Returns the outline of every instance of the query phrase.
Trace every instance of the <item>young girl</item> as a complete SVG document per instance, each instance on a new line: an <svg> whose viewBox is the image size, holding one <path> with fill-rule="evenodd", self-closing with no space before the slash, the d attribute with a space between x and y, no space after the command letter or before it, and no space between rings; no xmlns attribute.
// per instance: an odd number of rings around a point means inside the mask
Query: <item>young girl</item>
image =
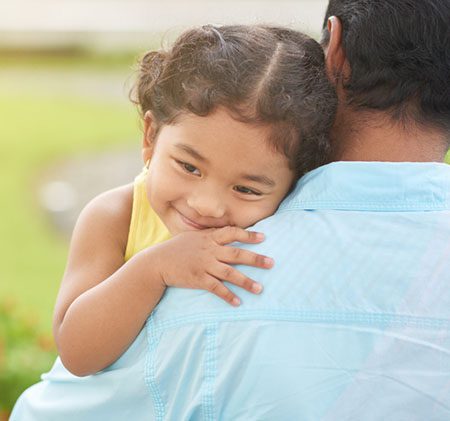
<svg viewBox="0 0 450 421"><path fill-rule="evenodd" d="M241 264L267 269L274 264L270 258L230 245L234 242L257 243L263 240L263 234L244 229L272 214L300 176L325 162L329 145L328 133L334 118L336 98L326 76L322 49L315 41L293 30L258 26L206 26L183 33L169 51L150 52L143 58L135 91L144 123L142 153L145 167L134 183L102 194L88 205L81 214L73 235L67 267L58 297L54 317L54 334L62 363L73 375L84 376L104 370L128 349L143 328L146 320L168 287L206 289L234 306L239 306L240 300L222 281L229 282L257 295L263 287L230 265ZM31 389L18 406L29 405L38 391ZM110 368L90 379L112 374Z"/></svg>

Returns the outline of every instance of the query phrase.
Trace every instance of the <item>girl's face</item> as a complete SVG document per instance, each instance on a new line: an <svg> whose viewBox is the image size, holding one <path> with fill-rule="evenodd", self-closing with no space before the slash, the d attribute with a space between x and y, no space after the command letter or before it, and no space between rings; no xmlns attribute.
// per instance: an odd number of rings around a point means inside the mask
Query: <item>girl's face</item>
<svg viewBox="0 0 450 421"><path fill-rule="evenodd" d="M149 202L162 221L173 235L186 231L233 225L245 228L274 213L278 206L289 190L294 180L294 174L289 168L287 158L282 154L274 151L267 145L268 129L236 121L222 108L204 118L193 114L185 114L174 124L161 127L156 141L152 141L154 135L151 122L151 116L146 115L143 155L145 160L151 159L147 179L147 193Z"/></svg>

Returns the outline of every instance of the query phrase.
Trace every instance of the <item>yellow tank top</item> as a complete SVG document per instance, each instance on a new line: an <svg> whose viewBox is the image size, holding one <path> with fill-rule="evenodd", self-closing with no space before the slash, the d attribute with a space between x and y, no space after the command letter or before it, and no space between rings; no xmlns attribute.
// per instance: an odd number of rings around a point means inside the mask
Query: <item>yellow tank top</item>
<svg viewBox="0 0 450 421"><path fill-rule="evenodd" d="M157 215L151 207L148 201L145 182L148 169L144 168L144 170L135 178L133 192L132 212L129 232L125 255L125 261L129 260L134 255L145 248L165 241L171 237L170 233Z"/></svg>

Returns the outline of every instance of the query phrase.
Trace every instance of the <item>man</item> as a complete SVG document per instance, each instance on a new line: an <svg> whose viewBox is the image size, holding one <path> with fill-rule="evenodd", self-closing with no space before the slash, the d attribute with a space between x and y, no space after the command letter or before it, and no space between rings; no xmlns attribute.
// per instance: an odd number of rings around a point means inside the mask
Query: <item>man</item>
<svg viewBox="0 0 450 421"><path fill-rule="evenodd" d="M275 267L269 271L243 268L249 276L264 284L264 293L257 298L236 290L244 302L239 310L228 309L206 293L171 289L150 320L147 381L153 395L155 419L268 420L450 420L450 167L443 163L450 139L450 0L331 0L327 11L323 39L329 75L337 89L340 103L334 134L334 162L307 174L274 216L256 225L255 229L266 234L266 241L255 249L275 259Z"/></svg>
<svg viewBox="0 0 450 421"><path fill-rule="evenodd" d="M450 138L450 0L330 0L325 21L323 41L330 79L336 86L340 102L334 133L333 162L305 175L274 216L256 225L255 230L266 233L266 242L251 247L275 259L275 267L270 272L246 267L239 268L264 285L264 292L259 297L234 289L243 301L240 309L233 309L206 292L169 289L142 333L127 352L132 357L120 363L135 371L136 381L111 386L106 372L99 376L97 395L103 390L106 402L130 419L181 420L443 420L450 419L450 281L450 167L442 163ZM146 353L144 372L132 364L134 354ZM69 383L75 380L62 371L54 373L52 381ZM37 390L44 394L45 383Z"/></svg>

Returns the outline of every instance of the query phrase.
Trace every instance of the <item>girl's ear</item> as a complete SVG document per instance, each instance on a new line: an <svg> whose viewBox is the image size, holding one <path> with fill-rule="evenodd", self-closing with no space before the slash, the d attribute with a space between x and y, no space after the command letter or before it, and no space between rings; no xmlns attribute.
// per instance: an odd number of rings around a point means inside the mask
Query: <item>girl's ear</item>
<svg viewBox="0 0 450 421"><path fill-rule="evenodd" d="M153 153L156 137L157 132L156 125L153 115L150 111L146 111L144 115L144 129L142 145L142 155L144 163L147 163L151 158Z"/></svg>

